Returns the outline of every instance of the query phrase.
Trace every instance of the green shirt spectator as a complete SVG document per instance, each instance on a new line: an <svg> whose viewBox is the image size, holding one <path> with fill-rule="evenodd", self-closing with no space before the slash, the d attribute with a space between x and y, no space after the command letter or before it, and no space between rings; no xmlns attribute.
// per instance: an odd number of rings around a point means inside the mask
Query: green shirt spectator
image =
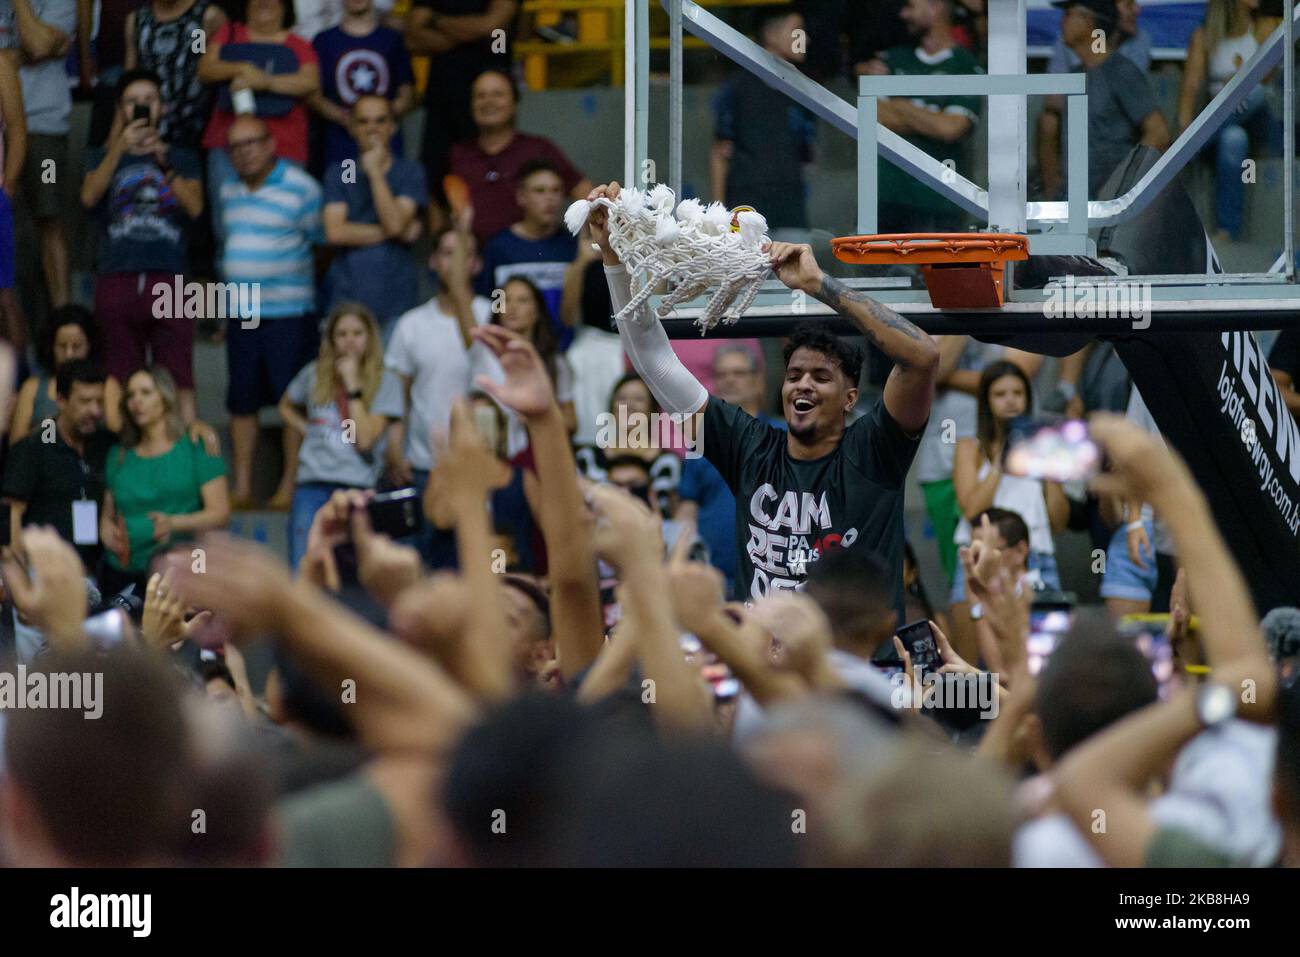
<svg viewBox="0 0 1300 957"><path fill-rule="evenodd" d="M970 138L979 117L980 98L971 96L917 97L881 101L880 122L906 138L914 146L963 175L970 173ZM909 174L887 162L881 164L879 173L880 229L886 232L953 231L966 226L966 216L957 206ZM929 55L922 47L897 47L886 51L881 59L891 75L969 75L983 72L973 55L962 47L953 45ZM907 118L912 107L966 119L965 131L953 139L915 132L916 124Z"/></svg>
<svg viewBox="0 0 1300 957"><path fill-rule="evenodd" d="M130 547L129 560L124 566L116 555L109 554L107 560L114 569L136 575L145 573L154 554L169 543L155 540L153 514L184 515L201 511L204 507L202 488L207 482L225 475L225 460L207 453L200 444L183 437L174 443L171 449L160 456L144 457L119 445L110 450L106 467L106 479L117 513L123 518ZM172 539L190 538L186 533L174 533Z"/></svg>

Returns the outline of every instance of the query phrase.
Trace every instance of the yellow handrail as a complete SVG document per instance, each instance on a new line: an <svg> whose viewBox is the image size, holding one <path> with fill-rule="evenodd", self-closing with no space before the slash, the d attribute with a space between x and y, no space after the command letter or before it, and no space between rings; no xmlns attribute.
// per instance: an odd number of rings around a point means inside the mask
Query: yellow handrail
<svg viewBox="0 0 1300 957"><path fill-rule="evenodd" d="M616 9L621 10L625 8L625 0L523 0L522 12L566 12L578 10L603 9ZM698 6L709 8L743 7L786 4L790 0L695 0Z"/></svg>

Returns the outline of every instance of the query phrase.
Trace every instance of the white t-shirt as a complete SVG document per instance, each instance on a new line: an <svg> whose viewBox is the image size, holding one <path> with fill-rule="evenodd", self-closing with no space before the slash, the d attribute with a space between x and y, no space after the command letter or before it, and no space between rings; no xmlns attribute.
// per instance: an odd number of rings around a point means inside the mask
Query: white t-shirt
<svg viewBox="0 0 1300 957"><path fill-rule="evenodd" d="M1042 480L1003 474L993 499L993 506L1013 511L1020 515L1028 527L1030 551L1043 554L1054 554L1054 546ZM954 535L954 543L967 546L971 541L971 526L969 521L963 516ZM982 481L987 477L991 466L987 460L982 460L977 478Z"/></svg>
<svg viewBox="0 0 1300 957"><path fill-rule="evenodd" d="M941 481L952 477L956 439L976 436L978 403L974 395L952 388L937 389L931 409L931 414L913 465L913 472L920 483ZM961 371L981 370L989 364L1002 358L1005 351L1004 346L987 344L971 338L967 343L955 367Z"/></svg>
<svg viewBox="0 0 1300 957"><path fill-rule="evenodd" d="M443 311L435 297L428 302L404 314L398 319L386 352L385 365L395 373L411 380L410 406L407 419L406 456L412 467L429 471L434 465L430 436L435 428L445 432L449 427L452 404L472 390L472 373L470 356L461 339L458 323L453 316ZM476 325L486 324L491 319L491 302L483 297L474 297L472 308Z"/></svg>
<svg viewBox="0 0 1300 957"><path fill-rule="evenodd" d="M575 445L595 446L597 433L597 416L609 410L610 395L615 385L627 369L626 361L621 339L618 335L589 327L580 327L566 355L573 373L573 390L577 427L574 441Z"/></svg>
<svg viewBox="0 0 1300 957"><path fill-rule="evenodd" d="M1264 867L1276 860L1281 848L1281 829L1270 804L1277 730L1235 719L1199 734L1182 749L1172 769L1168 791L1148 804L1151 816L1162 827L1179 827L1223 853L1250 866ZM1099 867L1104 865L1085 837L1065 814L1055 813L1028 822L1017 831L1013 843L1013 867Z"/></svg>

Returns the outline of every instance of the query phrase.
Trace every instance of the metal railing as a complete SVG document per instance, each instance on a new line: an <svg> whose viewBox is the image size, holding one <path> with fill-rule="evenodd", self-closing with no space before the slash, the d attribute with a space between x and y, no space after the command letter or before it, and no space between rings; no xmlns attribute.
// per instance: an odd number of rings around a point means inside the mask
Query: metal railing
<svg viewBox="0 0 1300 957"><path fill-rule="evenodd" d="M1208 143L1247 96L1282 61L1284 72L1284 250L1272 273L1283 272L1288 282L1294 280L1294 177L1295 149L1294 24L1300 8L1287 0L1289 16L1190 124L1140 180L1123 195L1109 200L1090 200L1086 203L1088 228L1095 229L1124 223L1141 213ZM835 94L774 55L691 0L659 0L671 17L670 51L685 29L765 83L856 140L861 140L858 111ZM627 0L627 68L625 76L628 115L625 162L626 181L635 183L647 157L646 127L649 93L646 29L638 29L638 20L648 24L648 0ZM879 154L964 210L988 223L990 193L884 127L875 128ZM669 169L679 174L671 183L680 188L682 71L679 47L671 59L669 93L670 124ZM1025 221L1032 229L1070 223L1072 233L1078 224L1078 197L1072 194L1070 201L1026 202ZM924 78L907 76L898 80L916 81ZM1007 95L1001 84L996 95Z"/></svg>

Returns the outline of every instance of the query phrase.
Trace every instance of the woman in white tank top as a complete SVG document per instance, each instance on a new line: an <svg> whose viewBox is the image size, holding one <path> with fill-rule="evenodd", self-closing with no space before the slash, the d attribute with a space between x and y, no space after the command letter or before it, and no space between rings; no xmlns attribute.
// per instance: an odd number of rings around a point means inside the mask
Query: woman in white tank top
<svg viewBox="0 0 1300 957"><path fill-rule="evenodd" d="M1057 590L1061 587L1054 555L1053 533L1062 530L1068 521L1069 504L1059 483L1002 474L1001 465L1009 421L1028 413L1032 406L1032 387L1024 372L1010 361L998 361L985 366L978 389L977 436L958 438L954 459L954 486L963 517L953 538L959 546L971 543L971 520L987 509L995 506L1018 513L1029 529L1028 570L1038 574L1046 587ZM951 597L953 625L970 621L964 576L959 566Z"/></svg>
<svg viewBox="0 0 1300 957"><path fill-rule="evenodd" d="M1196 29L1190 44L1179 95L1178 118L1180 129L1185 129L1199 113L1203 89L1212 99L1257 52L1261 43L1281 21L1278 17L1260 15L1260 0L1208 0L1204 24ZM1275 155L1280 151L1281 122L1273 93L1263 84L1257 86L1215 136L1216 182L1216 242L1235 241L1240 235L1243 220L1244 198L1242 164L1251 153L1251 140L1255 140L1257 155Z"/></svg>

